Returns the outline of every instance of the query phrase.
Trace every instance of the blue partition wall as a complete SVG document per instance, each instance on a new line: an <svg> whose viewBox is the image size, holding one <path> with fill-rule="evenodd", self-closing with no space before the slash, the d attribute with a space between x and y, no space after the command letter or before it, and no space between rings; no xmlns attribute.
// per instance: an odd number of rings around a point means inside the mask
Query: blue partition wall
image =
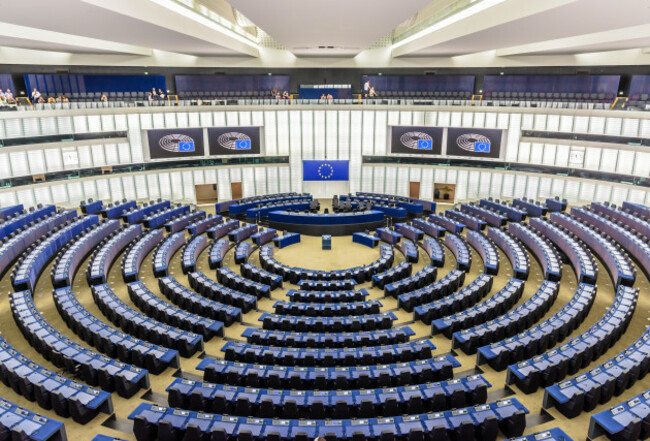
<svg viewBox="0 0 650 441"><path fill-rule="evenodd" d="M10 89L15 96L16 94L13 83L12 76L9 74L0 74L0 89L3 91L7 91L5 90Z"/></svg>
<svg viewBox="0 0 650 441"><path fill-rule="evenodd" d="M209 75L175 75L175 82L176 90L178 93L185 92L207 92L252 91L260 91L269 92L274 88L281 92L290 90L290 77L285 75L265 75L251 76L223 75L219 76Z"/></svg>
<svg viewBox="0 0 650 441"><path fill-rule="evenodd" d="M633 75L630 85L629 97L631 101L647 101L650 94L650 75Z"/></svg>
<svg viewBox="0 0 650 441"><path fill-rule="evenodd" d="M604 94L608 100L617 96L620 79L620 75L485 75L483 85L483 94L485 98L490 98L497 92L504 92L559 93Z"/></svg>
<svg viewBox="0 0 650 441"><path fill-rule="evenodd" d="M385 91L404 91L437 92L465 92L472 94L474 90L475 77L470 75L458 76L443 75L427 76L394 76L364 75L362 78L362 90L366 81L370 81L370 85L378 92Z"/></svg>
<svg viewBox="0 0 650 441"><path fill-rule="evenodd" d="M43 95L56 94L87 93L118 92L148 92L153 88L167 90L165 77L161 75L93 75L71 74L26 74L24 77L28 94L30 93L33 88L37 88Z"/></svg>

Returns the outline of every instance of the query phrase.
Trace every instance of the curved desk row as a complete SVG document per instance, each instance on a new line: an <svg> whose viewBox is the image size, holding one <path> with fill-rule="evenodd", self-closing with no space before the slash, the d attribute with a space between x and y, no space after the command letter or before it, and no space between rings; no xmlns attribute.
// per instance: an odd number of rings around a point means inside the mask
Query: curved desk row
<svg viewBox="0 0 650 441"><path fill-rule="evenodd" d="M369 211L349 213L334 213L330 214L318 213L292 213L284 211L274 211L269 214L269 223L271 227L280 230L286 230L303 234L314 235L328 234L333 235L346 235L360 231L374 229L382 226L384 219L384 214L376 210L369 210Z"/></svg>

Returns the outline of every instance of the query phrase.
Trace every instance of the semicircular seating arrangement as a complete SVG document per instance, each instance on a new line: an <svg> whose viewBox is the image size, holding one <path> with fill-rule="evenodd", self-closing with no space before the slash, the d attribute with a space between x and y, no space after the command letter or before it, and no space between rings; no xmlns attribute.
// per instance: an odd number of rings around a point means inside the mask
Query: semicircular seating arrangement
<svg viewBox="0 0 650 441"><path fill-rule="evenodd" d="M0 407L0 439L63 441L91 421L111 436L92 433L93 440L162 441L308 441L317 437L349 441L568 440L578 421L584 433L624 441L647 438L650 397L645 380L650 369L650 328L646 327L648 301L643 295L650 272L650 208L638 205L591 204L561 212L556 205L520 199L510 202L486 199L442 212L416 209L417 200L373 193L341 198L342 207L370 203L385 210L401 209L410 216L353 240L352 236L338 238L331 250L310 249L315 240L239 220L252 214L258 220L289 203L311 201L311 196L286 194L216 204L216 214L163 200L145 204L83 204L83 214L50 206L15 211L0 221L0 267L11 287L7 317L19 331L0 336ZM339 257L352 264L345 269L312 269L309 263L314 252L335 254L348 241ZM369 263L363 263L349 250L363 252Z"/></svg>

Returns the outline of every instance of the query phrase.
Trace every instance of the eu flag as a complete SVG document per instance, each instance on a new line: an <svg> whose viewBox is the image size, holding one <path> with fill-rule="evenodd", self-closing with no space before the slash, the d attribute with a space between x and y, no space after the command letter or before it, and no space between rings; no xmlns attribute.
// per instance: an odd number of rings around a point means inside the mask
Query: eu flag
<svg viewBox="0 0 650 441"><path fill-rule="evenodd" d="M345 160L303 160L303 181L349 181L349 161Z"/></svg>
<svg viewBox="0 0 650 441"><path fill-rule="evenodd" d="M195 146L193 141L187 141L185 142L178 142L179 152L194 152L195 150Z"/></svg>
<svg viewBox="0 0 650 441"><path fill-rule="evenodd" d="M491 146L490 142L475 142L474 147L474 151L477 152L489 153L490 151L490 146Z"/></svg>

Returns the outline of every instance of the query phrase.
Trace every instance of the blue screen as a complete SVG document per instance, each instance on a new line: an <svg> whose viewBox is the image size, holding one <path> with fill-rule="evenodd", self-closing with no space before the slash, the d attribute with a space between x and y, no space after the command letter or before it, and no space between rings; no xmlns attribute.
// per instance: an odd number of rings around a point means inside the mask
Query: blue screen
<svg viewBox="0 0 650 441"><path fill-rule="evenodd" d="M235 146L237 150L250 150L251 148L251 141L249 140L237 140Z"/></svg>
<svg viewBox="0 0 650 441"><path fill-rule="evenodd" d="M432 150L433 146L433 141L428 139L419 139L417 145L418 149L423 150Z"/></svg>
<svg viewBox="0 0 650 441"><path fill-rule="evenodd" d="M303 181L349 181L349 161L341 160L303 160Z"/></svg>
<svg viewBox="0 0 650 441"><path fill-rule="evenodd" d="M194 142L179 142L179 151L182 152L191 152L195 151L195 147Z"/></svg>
<svg viewBox="0 0 650 441"><path fill-rule="evenodd" d="M483 152L487 153L490 152L490 146L491 146L489 142L475 142L474 147L474 151L479 152Z"/></svg>

